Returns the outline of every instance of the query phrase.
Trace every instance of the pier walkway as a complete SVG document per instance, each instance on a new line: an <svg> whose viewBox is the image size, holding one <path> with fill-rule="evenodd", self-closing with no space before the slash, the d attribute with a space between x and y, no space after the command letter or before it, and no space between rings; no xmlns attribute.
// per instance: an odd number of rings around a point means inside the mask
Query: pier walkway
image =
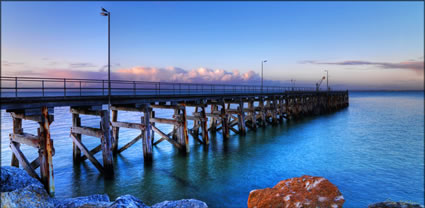
<svg viewBox="0 0 425 208"><path fill-rule="evenodd" d="M54 120L54 107L69 106L72 114L72 125L70 129L70 139L73 143L73 159L76 164L87 159L106 177L113 177L114 173L113 160L114 155L127 149L141 139L143 146L143 156L146 164L153 160L152 147L165 140L182 152L189 153L189 134L195 142L205 145L209 145L209 133L221 133L224 139L229 139L231 132L244 135L247 130L254 130L261 126L278 124L286 120L295 119L309 115L317 115L334 111L349 106L348 91L319 91L314 88L271 86L207 84L152 82L116 80L111 80L109 89L108 80L55 78L1 77L1 98L0 107L10 113L13 119L13 130L10 134L10 147L13 153L11 165L17 167L21 166L32 176L38 179L43 183L50 194L54 195L54 183L52 158L55 154L53 142L54 138L50 138L50 125ZM127 128L140 130L140 134L127 144L119 145L119 128ZM140 123L131 123L117 120L120 111L142 112ZM98 128L82 126L80 115L90 115L100 117L101 121ZM40 125L37 135L25 133L22 124L23 119L36 122ZM20 145L29 145L38 150L39 156L30 162L20 149ZM83 135L100 138L99 145L91 150L87 149L82 140ZM155 116L155 109L170 109L174 111L172 118L161 118ZM159 123L171 125L173 130L166 133L155 125ZM190 116L186 112L186 107L194 107L194 111ZM102 164L93 156L98 153L102 154ZM110 103L110 110L104 110L101 106ZM188 120L193 120L193 126L188 127ZM40 168L40 174L36 173L36 168ZM155 133L160 138L155 138Z"/></svg>

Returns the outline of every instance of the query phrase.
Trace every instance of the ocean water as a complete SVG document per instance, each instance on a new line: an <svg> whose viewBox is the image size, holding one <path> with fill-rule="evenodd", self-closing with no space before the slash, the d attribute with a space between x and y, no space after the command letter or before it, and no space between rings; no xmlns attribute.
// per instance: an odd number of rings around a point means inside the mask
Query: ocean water
<svg viewBox="0 0 425 208"><path fill-rule="evenodd" d="M194 198L204 201L211 207L246 207L250 190L270 187L285 179L305 175L322 176L328 179L340 189L346 201L343 207L367 207L368 204L386 200L414 202L424 204L424 92L350 92L350 107L330 114L306 118L247 132L246 136L232 135L228 141L223 141L221 133L209 135L212 143L206 148L190 138L190 152L187 156L181 154L170 144L165 141L154 147L154 160L152 166L144 165L141 141L115 158L115 178L110 180L105 180L88 160L76 166L72 161L72 143L69 137L71 122L71 115L68 107L55 108L55 120L51 126L56 154L53 158L56 192L57 198L72 197L106 192L113 199L119 195L132 194L149 205L166 200L175 200L185 198ZM10 165L11 152L8 146L8 134L12 131L11 116L2 110L1 137L1 166ZM120 128L120 147L137 136L140 132ZM140 122L140 113L120 112L118 121ZM82 125L95 127L99 125L99 119L89 116L82 116ZM100 143L99 139L84 136L83 141L90 149ZM23 151L31 161L37 155L37 151L30 147L22 146ZM37 124L27 121L23 125L25 132L36 133ZM169 117L172 111L160 110L155 112L157 117ZM157 125L165 132L171 131L171 125ZM101 162L101 153L95 155Z"/></svg>

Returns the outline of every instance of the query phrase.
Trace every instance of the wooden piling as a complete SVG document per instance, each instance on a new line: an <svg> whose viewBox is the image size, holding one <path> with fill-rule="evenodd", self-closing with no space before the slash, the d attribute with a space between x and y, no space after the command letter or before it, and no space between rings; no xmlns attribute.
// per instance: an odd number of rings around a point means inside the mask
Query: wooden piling
<svg viewBox="0 0 425 208"><path fill-rule="evenodd" d="M112 126L112 139L113 143L112 144L112 148L113 154L117 154L118 153L119 135L119 127L116 126ZM117 122L118 118L118 110L112 110L111 113L112 118L112 122Z"/></svg>
<svg viewBox="0 0 425 208"><path fill-rule="evenodd" d="M271 109L272 113L271 111L272 117L272 124L276 125L277 124L278 124L277 116L278 110L278 106L276 102L277 102L276 98L274 95L271 99L272 104L271 105Z"/></svg>
<svg viewBox="0 0 425 208"><path fill-rule="evenodd" d="M23 133L22 126L22 119L13 117L13 134L19 134ZM18 167L19 167L19 161L15 154L12 154L11 165L11 166ZM11 141L18 150L20 146L20 143L15 142Z"/></svg>
<svg viewBox="0 0 425 208"><path fill-rule="evenodd" d="M79 147L77 146L75 142L73 142L73 162L75 163L79 163L80 161L81 155L81 151ZM79 115L80 114L72 113L72 125L74 128L77 127L81 127L81 119ZM81 134L77 134L76 132L75 136L77 140L81 142L82 137Z"/></svg>
<svg viewBox="0 0 425 208"><path fill-rule="evenodd" d="M221 106L221 116L220 114L221 120L221 125L223 137L223 139L228 139L230 136L228 121L229 120L228 115L226 111L226 109L225 102L223 102Z"/></svg>
<svg viewBox="0 0 425 208"><path fill-rule="evenodd" d="M53 143L50 136L50 125L52 121L49 121L48 108L43 106L41 110L42 112L42 122L40 122L40 133L39 137L40 141L39 155L40 159L40 168L41 182L44 184L47 191L53 197L55 192L54 180L52 155L53 157Z"/></svg>
<svg viewBox="0 0 425 208"><path fill-rule="evenodd" d="M200 121L201 123L202 137L202 141L203 139L204 144L208 145L209 143L208 127L207 125L208 119L206 115L206 111L204 106L201 106L200 109L201 109L200 116L202 120Z"/></svg>
<svg viewBox="0 0 425 208"><path fill-rule="evenodd" d="M254 99L250 99L248 102L248 107L249 111L248 116L250 119L250 125L251 129L255 130L257 126L256 109L255 111L254 101L255 103Z"/></svg>
<svg viewBox="0 0 425 208"><path fill-rule="evenodd" d="M101 141L102 149L103 165L105 172L105 176L110 176L114 175L113 161L112 146L112 138L111 133L110 122L109 111L107 110L103 110L100 112L101 116L100 128L102 132L102 135Z"/></svg>
<svg viewBox="0 0 425 208"><path fill-rule="evenodd" d="M148 163L152 162L153 158L153 149L151 135L151 128L150 119L151 115L150 114L152 110L147 104L144 108L143 124L145 125L145 130L143 130L143 135L142 139L143 147L143 151L144 161Z"/></svg>
<svg viewBox="0 0 425 208"><path fill-rule="evenodd" d="M210 128L209 128L212 133L215 133L217 128L217 118L213 116L212 118L211 116L210 124ZM211 104L211 114L213 114L213 112L218 111L218 106L215 104Z"/></svg>
<svg viewBox="0 0 425 208"><path fill-rule="evenodd" d="M238 109L238 124L239 132L241 135L245 135L246 133L245 118L245 114L243 108L244 110L244 102L242 101L240 101L239 104L237 111Z"/></svg>

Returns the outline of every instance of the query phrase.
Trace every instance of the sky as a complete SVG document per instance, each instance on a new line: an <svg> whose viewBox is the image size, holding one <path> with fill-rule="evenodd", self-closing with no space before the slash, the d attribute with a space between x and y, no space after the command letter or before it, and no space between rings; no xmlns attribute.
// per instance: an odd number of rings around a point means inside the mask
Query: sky
<svg viewBox="0 0 425 208"><path fill-rule="evenodd" d="M182 82L247 84L261 84L261 60L268 60L263 65L265 85L291 85L291 80L295 80L295 86L314 87L328 69L330 87L334 89L365 90L424 90L424 2L252 2L191 2L80 2L24 2L1 2L1 76L51 77L107 79L107 40L108 24L107 17L99 15L102 6L111 12L111 63L112 79Z"/></svg>

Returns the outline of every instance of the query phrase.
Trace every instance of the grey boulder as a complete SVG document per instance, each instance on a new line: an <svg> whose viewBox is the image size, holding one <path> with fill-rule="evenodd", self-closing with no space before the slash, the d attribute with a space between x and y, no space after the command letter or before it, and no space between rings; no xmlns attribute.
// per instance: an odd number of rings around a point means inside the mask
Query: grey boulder
<svg viewBox="0 0 425 208"><path fill-rule="evenodd" d="M49 196L41 183L37 179L33 178L27 174L24 170L14 167L6 166L8 167L1 167L1 177L0 181L1 189L1 207L8 207L12 208L17 207L22 207L45 208L54 207L54 200Z"/></svg>
<svg viewBox="0 0 425 208"><path fill-rule="evenodd" d="M39 186L34 184L31 184L25 187L17 189L13 191L7 192L1 192L1 207L18 208L22 207L41 208L54 208L54 200L48 195L43 186Z"/></svg>
<svg viewBox="0 0 425 208"><path fill-rule="evenodd" d="M164 201L153 205L152 208L208 208L207 204L204 202L194 199L181 199L183 200L171 201Z"/></svg>
<svg viewBox="0 0 425 208"><path fill-rule="evenodd" d="M149 208L149 206L145 205L141 200L131 195L124 195L117 198L116 199L108 208Z"/></svg>
<svg viewBox="0 0 425 208"><path fill-rule="evenodd" d="M106 194L97 194L93 195L85 196L73 198L69 198L62 200L58 200L56 201L55 208L81 208L85 207L96 208L104 208L108 207L111 203L108 195Z"/></svg>
<svg viewBox="0 0 425 208"><path fill-rule="evenodd" d="M29 175L23 170L15 167L9 166L8 166L1 167L0 173L1 173L0 183L1 185L1 192L8 192L13 191L17 189L23 188L27 186L32 184L40 186L43 186L38 180L34 178Z"/></svg>

